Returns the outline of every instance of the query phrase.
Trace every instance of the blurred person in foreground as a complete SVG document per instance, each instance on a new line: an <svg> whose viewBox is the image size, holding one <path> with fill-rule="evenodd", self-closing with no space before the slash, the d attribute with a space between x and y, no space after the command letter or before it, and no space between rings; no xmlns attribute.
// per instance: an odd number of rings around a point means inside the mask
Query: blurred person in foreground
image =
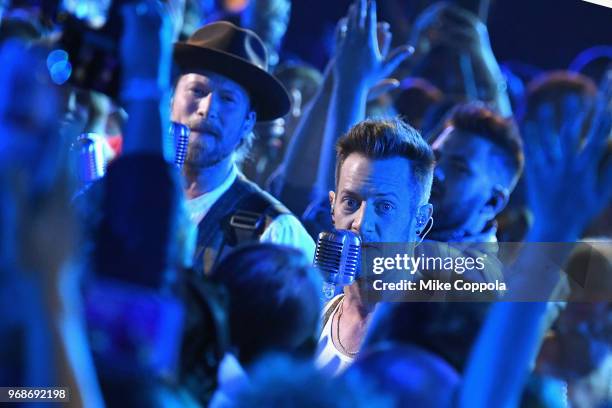
<svg viewBox="0 0 612 408"><path fill-rule="evenodd" d="M516 406L526 379L529 365L537 349L539 328L545 315L546 306L542 303L501 303L494 305L473 347L464 373L460 376L441 358L416 346L388 343L375 350L367 350L343 376L330 378L319 372L314 371L310 363L297 363L284 357L275 357L264 359L254 366L249 383L238 392L234 406L314 406L347 407L351 406L388 407L422 406L445 407L453 406L462 407ZM495 350L512 346L513 353L499 353Z"/></svg>
<svg viewBox="0 0 612 408"><path fill-rule="evenodd" d="M612 385L610 381L612 374L612 281L610 277L612 273L612 248L609 237L584 239L573 251L566 265L566 271L570 278L570 290L567 305L546 335L538 357L535 371L539 377L555 380L563 385L563 397L573 406L581 407L594 406L603 406L612 402Z"/></svg>
<svg viewBox="0 0 612 408"><path fill-rule="evenodd" d="M121 8L124 25L120 40L120 57L122 77L120 100L129 116L124 128L123 154L109 166L99 184L101 199L92 236L92 250L87 259L90 274L84 289L89 334L105 402L111 406L125 404L132 406L197 406L196 400L184 382L181 350L197 339L183 339L183 333L193 334L193 324L186 316L201 316L206 306L197 301L197 294L185 295L194 289L188 287L183 270L190 265L195 241L195 229L191 227L185 211L180 175L164 148L165 135L169 126L173 29L168 8L159 1L147 0L137 4L129 3ZM204 325L205 320L203 316L197 323Z"/></svg>
<svg viewBox="0 0 612 408"><path fill-rule="evenodd" d="M301 408L320 407L328 407L347 408L351 407L376 408L393 407L393 399L387 394L373 387L370 382L365 381L365 377L357 376L349 378L329 378L319 371L309 362L288 357L284 355L271 355L259 361L254 365L249 385L240 390L232 407L245 407L268 406L283 407L288 406Z"/></svg>
<svg viewBox="0 0 612 408"><path fill-rule="evenodd" d="M517 406L528 376L529 370L540 344L541 326L545 324L547 307L545 302L500 302L492 305L483 322L472 335L474 341L462 349L464 365L458 372L451 366L443 355L407 338L390 338L375 345L368 344L356 361L347 371L345 377L360 375L376 389L394 398L396 408L415 404L419 406L446 407L451 406L464 407ZM413 327L406 327L406 323L410 324L422 318L426 321L432 315L412 316L419 311L410 308L416 305L429 312L431 304L385 303L378 308L374 314L369 334L376 336L379 330L410 332ZM442 327L458 321L437 320L439 335L454 329ZM451 336L446 347L455 348L452 340L462 338ZM450 309L460 305L443 304L453 314L461 316ZM545 290L550 295L554 285L548 285ZM512 353L499 352L511 347ZM418 338L420 333L412 333L412 339Z"/></svg>
<svg viewBox="0 0 612 408"><path fill-rule="evenodd" d="M292 248L269 244L257 244L239 248L231 258L221 263L214 270L211 276L212 281L220 283L227 289L229 298L229 323L231 335L231 344L241 363L247 365L265 353L285 351L291 353L302 348L305 357L314 351L314 338L318 325L320 306L318 293L322 283L315 269L311 268L310 261L304 258L300 252Z"/></svg>
<svg viewBox="0 0 612 408"><path fill-rule="evenodd" d="M72 250L77 238L77 228L69 202L71 186L65 164L68 146L59 134L59 91L51 82L45 63L43 49L29 48L18 40L8 40L0 49L0 173L0 242L0 275L2 294L3 323L1 330L3 334L2 353L3 367L0 374L2 385L70 387L71 401L74 405L103 406L85 332L80 287L81 277L72 261Z"/></svg>
<svg viewBox="0 0 612 408"><path fill-rule="evenodd" d="M228 352L221 363L218 377L219 387L211 406L217 407L234 400L236 389L247 385L253 364L269 353L284 354L297 358L311 360L315 350L321 307L319 295L322 284L319 272L311 266L310 260L305 259L299 251L288 247L265 243L244 246L220 263L212 272L211 280L227 290L229 339Z"/></svg>

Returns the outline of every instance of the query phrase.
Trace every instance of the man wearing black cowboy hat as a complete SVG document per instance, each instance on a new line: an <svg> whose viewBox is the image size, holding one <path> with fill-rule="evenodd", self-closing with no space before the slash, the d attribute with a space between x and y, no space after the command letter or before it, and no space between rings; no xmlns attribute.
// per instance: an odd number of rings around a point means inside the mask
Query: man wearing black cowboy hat
<svg viewBox="0 0 612 408"><path fill-rule="evenodd" d="M198 242L194 260L194 269L208 273L232 248L250 241L265 241L297 247L311 260L314 254L314 243L300 223L285 207L239 173L236 164L243 152L248 148L255 122L272 120L285 115L290 107L290 99L283 86L267 70L267 56L264 45L256 34L227 22L216 22L200 28L185 42L175 44L174 58L182 73L176 85L171 108L171 120L187 125L191 130L184 168L188 211L193 222L198 224Z"/></svg>

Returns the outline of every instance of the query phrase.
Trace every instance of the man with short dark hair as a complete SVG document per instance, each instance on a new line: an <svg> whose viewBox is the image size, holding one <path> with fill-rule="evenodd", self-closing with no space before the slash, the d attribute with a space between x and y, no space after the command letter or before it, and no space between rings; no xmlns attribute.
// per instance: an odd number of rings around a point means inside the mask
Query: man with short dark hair
<svg viewBox="0 0 612 408"><path fill-rule="evenodd" d="M229 296L228 303L228 321L230 336L230 345L241 364L247 366L267 353L286 353L303 357L311 357L314 350L313 337L317 331L321 307L319 295L322 282L319 272L297 250L287 247L266 243L262 244L243 246L212 270L211 279L226 288Z"/></svg>
<svg viewBox="0 0 612 408"><path fill-rule="evenodd" d="M429 238L444 242L496 242L495 218L506 205L509 197L522 171L523 161L522 144L515 125L512 121L504 118L478 103L457 106L453 111L444 128L431 142L437 160L432 188L431 201L434 207L434 222Z"/></svg>
<svg viewBox="0 0 612 408"><path fill-rule="evenodd" d="M367 120L358 124L339 140L337 145L336 190L329 193L332 218L335 228L339 230L349 230L359 235L364 243L385 242L416 242L432 213L432 206L428 203L433 174L434 156L430 147L415 129L397 119L382 120ZM339 373L349 365L358 352L375 304L366 299L365 294L368 285L365 280L358 278L354 284L344 287L344 293L329 302L324 313L324 325L320 340L320 352L317 358L317 364L332 373Z"/></svg>
<svg viewBox="0 0 612 408"><path fill-rule="evenodd" d="M187 125L191 130L184 170L186 184L187 205L192 221L198 225L198 243L194 263L195 270L207 273L234 247L248 242L265 241L297 247L311 260L314 253L314 243L297 219L280 203L237 172L237 161L241 152L248 148L254 124L260 120L271 120L285 115L290 108L289 97L281 84L267 72L267 55L264 44L255 33L226 22L217 22L205 26L195 32L186 42L175 44L175 60L182 71L173 95L171 120Z"/></svg>
<svg viewBox="0 0 612 408"><path fill-rule="evenodd" d="M365 242L413 242L417 237L415 225L417 214L425 215L427 220L431 214L431 206L428 202L431 185L434 159L431 149L416 130L399 120L390 119L377 121L367 120L353 127L337 144L336 187L338 191L329 193L333 219L336 228L349 229L359 234ZM377 217L367 217L371 214Z"/></svg>

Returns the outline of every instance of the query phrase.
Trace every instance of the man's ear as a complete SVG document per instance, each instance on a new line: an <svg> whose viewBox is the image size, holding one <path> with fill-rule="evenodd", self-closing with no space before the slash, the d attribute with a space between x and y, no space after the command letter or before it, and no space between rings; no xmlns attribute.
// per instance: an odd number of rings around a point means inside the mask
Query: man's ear
<svg viewBox="0 0 612 408"><path fill-rule="evenodd" d="M257 120L257 116L255 111L250 111L245 118L242 126L241 133L242 136L238 144L238 148L242 148L246 143L250 144L253 140L255 136L252 133L254 127Z"/></svg>
<svg viewBox="0 0 612 408"><path fill-rule="evenodd" d="M433 215L433 205L429 203L427 203L422 205L419 208L418 213L421 217L425 219L425 225Z"/></svg>
<svg viewBox="0 0 612 408"><path fill-rule="evenodd" d="M244 121L242 131L243 137L245 137L250 133L252 132L255 125L257 121L257 115L255 111L250 111L247 115Z"/></svg>
<svg viewBox="0 0 612 408"><path fill-rule="evenodd" d="M421 234L431 218L433 213L433 204L427 203L420 206L417 210L415 228L416 236Z"/></svg>
<svg viewBox="0 0 612 408"><path fill-rule="evenodd" d="M494 218L505 208L508 202L509 198L509 193L508 189L498 184L494 185L491 191L491 195L485 206L484 211L488 213L487 218L492 220Z"/></svg>
<svg viewBox="0 0 612 408"><path fill-rule="evenodd" d="M333 191L329 191L328 196L330 204L331 209L333 214L335 199L335 192Z"/></svg>

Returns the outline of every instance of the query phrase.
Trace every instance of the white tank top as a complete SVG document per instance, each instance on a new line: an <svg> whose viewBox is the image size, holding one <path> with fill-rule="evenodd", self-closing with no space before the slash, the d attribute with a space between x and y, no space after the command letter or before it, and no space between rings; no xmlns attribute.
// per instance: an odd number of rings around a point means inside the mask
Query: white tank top
<svg viewBox="0 0 612 408"><path fill-rule="evenodd" d="M323 312L323 317L327 314L330 308L334 306L334 309L325 323L318 343L315 361L315 365L322 371L331 376L336 376L340 374L353 362L354 358L343 353L334 346L332 339L332 325L333 319L343 301L343 293L329 300ZM341 296L342 300L337 301Z"/></svg>

